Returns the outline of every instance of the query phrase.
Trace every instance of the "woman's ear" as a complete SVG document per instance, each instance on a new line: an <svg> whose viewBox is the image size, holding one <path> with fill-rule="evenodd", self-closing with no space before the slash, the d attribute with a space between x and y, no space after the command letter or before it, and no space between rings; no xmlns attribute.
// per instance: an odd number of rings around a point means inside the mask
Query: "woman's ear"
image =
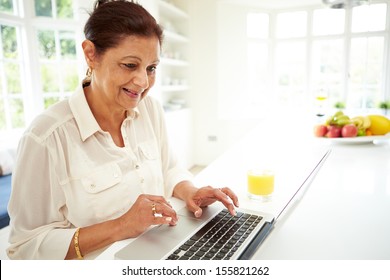
<svg viewBox="0 0 390 280"><path fill-rule="evenodd" d="M96 60L96 51L95 46L92 41L89 40L85 40L82 42L82 46L85 58L87 63L90 68L94 68L95 58Z"/></svg>

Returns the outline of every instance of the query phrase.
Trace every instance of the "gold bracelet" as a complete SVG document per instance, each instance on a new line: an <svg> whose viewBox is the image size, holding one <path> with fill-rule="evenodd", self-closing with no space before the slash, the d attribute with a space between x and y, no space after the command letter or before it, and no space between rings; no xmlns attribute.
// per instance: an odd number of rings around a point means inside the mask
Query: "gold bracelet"
<svg viewBox="0 0 390 280"><path fill-rule="evenodd" d="M80 250L79 243L79 236L80 228L77 228L77 229L74 235L74 246L76 254L78 259L83 259L83 257Z"/></svg>

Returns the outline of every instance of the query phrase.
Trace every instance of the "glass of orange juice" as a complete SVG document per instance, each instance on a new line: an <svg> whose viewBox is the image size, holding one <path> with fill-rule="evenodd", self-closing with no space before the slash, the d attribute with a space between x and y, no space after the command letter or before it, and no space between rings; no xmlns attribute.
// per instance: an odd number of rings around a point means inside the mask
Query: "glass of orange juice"
<svg viewBox="0 0 390 280"><path fill-rule="evenodd" d="M274 192L274 181L275 176L273 171L269 169L250 169L247 174L247 178L248 196L253 199L257 199L265 202L270 201L272 197L272 193Z"/></svg>

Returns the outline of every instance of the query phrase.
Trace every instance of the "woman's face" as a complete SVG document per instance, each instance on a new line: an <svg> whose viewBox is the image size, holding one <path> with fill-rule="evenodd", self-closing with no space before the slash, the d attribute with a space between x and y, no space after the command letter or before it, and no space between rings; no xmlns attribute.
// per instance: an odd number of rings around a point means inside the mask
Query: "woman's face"
<svg viewBox="0 0 390 280"><path fill-rule="evenodd" d="M158 38L154 37L129 36L124 38L118 46L107 50L103 55L97 56L92 56L93 63L88 63L93 69L91 80L91 88L95 97L99 97L108 106L110 110L128 110L136 107L141 100L155 83L156 68L159 62L160 46Z"/></svg>

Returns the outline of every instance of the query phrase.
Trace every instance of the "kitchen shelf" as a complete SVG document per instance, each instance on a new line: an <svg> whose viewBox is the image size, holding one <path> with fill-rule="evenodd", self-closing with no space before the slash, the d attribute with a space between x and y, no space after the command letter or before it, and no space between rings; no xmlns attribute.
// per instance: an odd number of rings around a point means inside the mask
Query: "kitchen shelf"
<svg viewBox="0 0 390 280"><path fill-rule="evenodd" d="M189 63L187 61L183 60L168 58L162 57L160 63L164 64L162 65L180 66L185 67L189 65Z"/></svg>
<svg viewBox="0 0 390 280"><path fill-rule="evenodd" d="M166 1L160 0L158 3L160 10L161 14L164 15L169 15L169 16L188 20L188 14L178 7L177 6Z"/></svg>
<svg viewBox="0 0 390 280"><path fill-rule="evenodd" d="M191 88L190 87L190 54L189 13L190 1L186 0L138 0L144 3L153 14L159 24L163 27L164 33L161 55L156 82L153 91L154 96L159 99L165 111L168 135L180 161L188 168L192 166L193 162L192 145L192 115L190 97Z"/></svg>

